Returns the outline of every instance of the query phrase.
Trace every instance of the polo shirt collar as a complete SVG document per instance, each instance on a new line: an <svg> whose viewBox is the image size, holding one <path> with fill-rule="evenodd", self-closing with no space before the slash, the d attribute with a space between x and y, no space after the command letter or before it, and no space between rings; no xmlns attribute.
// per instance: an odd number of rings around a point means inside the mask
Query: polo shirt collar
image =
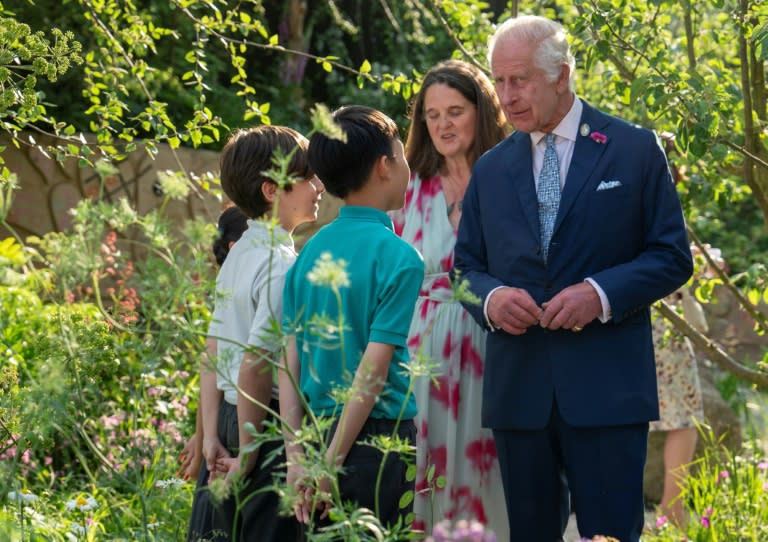
<svg viewBox="0 0 768 542"><path fill-rule="evenodd" d="M278 224L272 225L269 220L261 219L247 219L248 228L242 235L252 241L263 242L268 246L274 244L286 247L295 251L293 240L291 236L283 227Z"/></svg>
<svg viewBox="0 0 768 542"><path fill-rule="evenodd" d="M387 213L381 210L370 207L346 205L340 208L339 215L340 218L347 218L361 220L377 221L380 222L389 229L394 231L392 220Z"/></svg>

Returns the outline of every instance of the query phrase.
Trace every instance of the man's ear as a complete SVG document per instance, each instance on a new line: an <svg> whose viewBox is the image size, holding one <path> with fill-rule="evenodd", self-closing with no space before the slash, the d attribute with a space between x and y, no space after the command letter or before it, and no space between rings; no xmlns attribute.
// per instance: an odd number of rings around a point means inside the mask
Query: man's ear
<svg viewBox="0 0 768 542"><path fill-rule="evenodd" d="M266 181L261 184L261 192L267 202L274 203L277 196L277 184L270 181Z"/></svg>
<svg viewBox="0 0 768 542"><path fill-rule="evenodd" d="M560 75L556 83L557 90L561 93L565 93L569 92L570 66L566 64L561 64L561 70Z"/></svg>

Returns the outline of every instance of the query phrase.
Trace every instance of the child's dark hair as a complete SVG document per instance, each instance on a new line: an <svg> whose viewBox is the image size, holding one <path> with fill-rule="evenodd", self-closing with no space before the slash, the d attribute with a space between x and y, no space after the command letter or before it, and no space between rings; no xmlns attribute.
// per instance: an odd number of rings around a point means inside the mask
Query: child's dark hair
<svg viewBox="0 0 768 542"><path fill-rule="evenodd" d="M247 218L237 206L231 206L222 212L218 220L218 234L213 243L212 248L217 264L221 267L230 250L230 243L237 241L248 227L247 222Z"/></svg>
<svg viewBox="0 0 768 542"><path fill-rule="evenodd" d="M303 180L312 176L307 159L308 139L289 127L263 125L247 129L239 129L232 134L222 150L220 161L220 175L223 190L248 218L258 218L270 210L270 204L264 197L262 191L263 182L275 182L264 175L266 171L274 168L273 157L278 150L284 155L292 154L287 174ZM285 190L290 191L292 186L286 185Z"/></svg>
<svg viewBox="0 0 768 542"><path fill-rule="evenodd" d="M308 154L310 167L324 184L327 191L337 197L344 198L350 193L357 191L366 183L376 161L382 156L394 159L393 141L400 138L395 122L380 111L368 107L354 105L340 108L333 113L333 120L341 127L347 138L346 142L331 138L320 132L315 132L310 139Z"/></svg>

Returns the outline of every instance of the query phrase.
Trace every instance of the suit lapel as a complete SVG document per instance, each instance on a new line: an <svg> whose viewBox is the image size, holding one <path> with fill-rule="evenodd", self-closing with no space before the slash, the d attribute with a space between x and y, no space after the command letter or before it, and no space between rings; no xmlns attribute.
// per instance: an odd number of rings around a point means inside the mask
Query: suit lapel
<svg viewBox="0 0 768 542"><path fill-rule="evenodd" d="M533 176L532 153L529 133L517 132L513 137L513 145L507 156L507 170L510 175L510 180L518 197L523 214L534 238L538 239L539 235L538 203Z"/></svg>
<svg viewBox="0 0 768 542"><path fill-rule="evenodd" d="M598 143L587 136L583 136L578 133L572 157L562 195L554 230L555 234L568 214L581 191L587 183L598 162L603 155L609 142L604 144ZM590 132L602 130L608 124L609 118L598 113L585 102L579 127L586 123L590 128Z"/></svg>

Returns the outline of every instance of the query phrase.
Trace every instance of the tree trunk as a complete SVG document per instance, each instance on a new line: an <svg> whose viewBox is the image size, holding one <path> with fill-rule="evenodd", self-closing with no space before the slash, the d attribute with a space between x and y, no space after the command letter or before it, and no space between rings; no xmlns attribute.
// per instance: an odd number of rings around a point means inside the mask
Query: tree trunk
<svg viewBox="0 0 768 542"><path fill-rule="evenodd" d="M289 0L281 23L281 41L287 49L305 52L307 51L307 43L305 42L304 31L305 18L307 13L307 2L303 0ZM300 55L288 54L283 56L279 72L281 80L285 85L299 85L303 79L306 65L306 57Z"/></svg>

